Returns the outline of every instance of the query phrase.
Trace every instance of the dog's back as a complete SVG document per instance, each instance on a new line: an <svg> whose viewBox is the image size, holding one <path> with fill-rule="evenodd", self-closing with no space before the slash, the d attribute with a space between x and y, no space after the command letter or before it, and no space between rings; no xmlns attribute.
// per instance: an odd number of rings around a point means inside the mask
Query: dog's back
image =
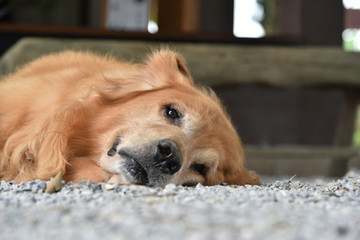
<svg viewBox="0 0 360 240"><path fill-rule="evenodd" d="M112 59L96 57L90 54L71 52L64 52L41 58L29 64L14 74L4 78L0 82L0 179L9 180L17 179L24 180L38 178L47 178L60 170L64 170L66 162L65 149L69 136L62 134L66 132L72 132L68 129L81 120L83 104L82 99L89 99L94 92L94 88L99 88L101 85L100 81L102 76L97 77L109 65L120 64Z"/></svg>

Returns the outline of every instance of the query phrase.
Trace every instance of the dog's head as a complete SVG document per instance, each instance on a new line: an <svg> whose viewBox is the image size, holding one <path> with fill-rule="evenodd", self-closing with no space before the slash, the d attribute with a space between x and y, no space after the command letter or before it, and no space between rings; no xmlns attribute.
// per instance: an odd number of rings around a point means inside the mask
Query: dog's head
<svg viewBox="0 0 360 240"><path fill-rule="evenodd" d="M124 77L124 72L115 69L107 72L107 77L114 86L103 89L102 93L104 100L101 114L94 121L98 127L93 130L101 134L97 140L100 157L99 165L104 169L114 175L113 180L122 183L138 184L157 187L172 183L186 185L193 185L200 183L207 185L212 185L224 182L231 184L259 184L259 179L256 174L245 169L243 151L240 139L230 121L219 100L211 90L196 88L182 58L177 54L170 51L160 51L151 55L146 63L133 66Z"/></svg>

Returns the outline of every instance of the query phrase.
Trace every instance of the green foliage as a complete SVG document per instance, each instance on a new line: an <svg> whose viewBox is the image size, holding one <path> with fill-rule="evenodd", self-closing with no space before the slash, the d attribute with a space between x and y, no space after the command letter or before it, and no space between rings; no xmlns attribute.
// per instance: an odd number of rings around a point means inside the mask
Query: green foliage
<svg viewBox="0 0 360 240"><path fill-rule="evenodd" d="M359 147L360 149L360 106L357 111L357 115L355 125L355 131L353 137L353 143L355 147Z"/></svg>

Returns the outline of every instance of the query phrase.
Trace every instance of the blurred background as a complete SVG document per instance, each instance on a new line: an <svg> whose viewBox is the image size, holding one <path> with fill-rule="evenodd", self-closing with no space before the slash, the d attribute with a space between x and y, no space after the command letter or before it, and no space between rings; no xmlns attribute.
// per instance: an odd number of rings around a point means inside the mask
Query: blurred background
<svg viewBox="0 0 360 240"><path fill-rule="evenodd" d="M95 37L162 40L251 43L271 43L317 45L342 45L348 50L360 50L359 0L353 0L227 0L74 0L0 0L1 48L2 53L17 37L31 35L79 37ZM251 40L247 38L256 38Z"/></svg>
<svg viewBox="0 0 360 240"><path fill-rule="evenodd" d="M181 51L188 60L188 65L196 80L213 88L223 100L245 145L248 167L269 175L313 175L342 176L350 168L360 168L358 150L360 146L360 121L358 107L360 100L360 25L360 0L129 0L0 0L0 74L9 73L26 62L40 55L68 48L82 49L113 53L131 59L140 59L153 46L165 43Z"/></svg>

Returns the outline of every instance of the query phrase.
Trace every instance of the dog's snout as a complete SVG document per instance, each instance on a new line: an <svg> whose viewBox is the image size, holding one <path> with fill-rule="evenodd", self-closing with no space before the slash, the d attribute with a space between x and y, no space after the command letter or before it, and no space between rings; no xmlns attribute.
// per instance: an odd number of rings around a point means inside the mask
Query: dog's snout
<svg viewBox="0 0 360 240"><path fill-rule="evenodd" d="M161 140L157 145L156 150L155 159L162 172L165 173L172 175L178 171L181 167L179 152L175 144L167 140Z"/></svg>
<svg viewBox="0 0 360 240"><path fill-rule="evenodd" d="M174 151L174 147L172 143L168 141L164 140L158 143L157 148L158 157L161 159L167 159L172 157Z"/></svg>

